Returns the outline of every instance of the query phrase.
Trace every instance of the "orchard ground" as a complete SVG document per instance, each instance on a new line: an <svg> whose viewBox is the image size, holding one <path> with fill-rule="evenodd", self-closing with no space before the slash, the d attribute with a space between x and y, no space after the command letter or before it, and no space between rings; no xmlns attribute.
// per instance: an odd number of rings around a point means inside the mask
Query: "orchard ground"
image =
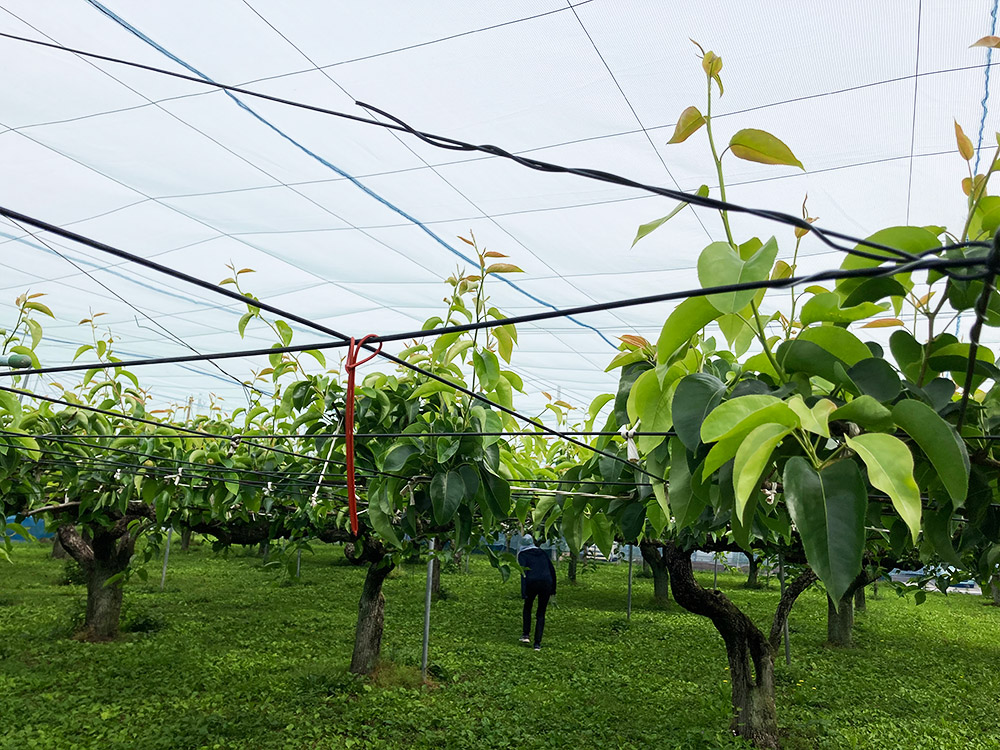
<svg viewBox="0 0 1000 750"><path fill-rule="evenodd" d="M83 609L84 587L64 584L66 563L48 558L50 547L18 545L15 565L4 564L0 587L0 749L34 748L387 748L729 748L745 746L727 734L730 702L724 645L709 621L679 609L652 607L652 580L635 577L632 622L625 621L626 565L581 566L578 586L565 582L565 563L560 563L558 607L550 609L542 652L519 645L520 605L518 581L503 582L482 557L473 558L469 574L446 568L441 582L446 596L432 605L432 684L424 687L419 675L425 566L401 566L386 583L385 662L370 684L347 675L363 569L347 566L341 549L322 545L304 557L300 582L249 554L216 555L204 546L171 556L166 591L159 592L159 567L151 561L147 583L135 578L126 585L124 623L128 631L116 643L88 644L70 637ZM785 748L1000 748L1000 609L983 606L983 597L931 594L920 608L886 588L857 616L855 649L825 647L826 596L814 587L801 597L791 615L792 665L777 657L778 711ZM778 601L777 581L761 591L741 589L742 576L721 574L720 587L763 626ZM698 574L703 585L711 586L711 573Z"/></svg>

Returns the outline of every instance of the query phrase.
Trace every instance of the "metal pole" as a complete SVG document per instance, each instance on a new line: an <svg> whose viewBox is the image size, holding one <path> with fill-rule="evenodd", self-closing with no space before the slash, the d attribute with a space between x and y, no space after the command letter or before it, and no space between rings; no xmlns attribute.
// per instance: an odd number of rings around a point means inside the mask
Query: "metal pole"
<svg viewBox="0 0 1000 750"><path fill-rule="evenodd" d="M171 540L172 527L168 528L166 545L164 555L160 589L162 592L165 587L165 582L167 571Z"/></svg>
<svg viewBox="0 0 1000 750"><path fill-rule="evenodd" d="M782 632L784 643L786 665L790 665L791 661L790 654L790 649L788 625L788 618L786 617L783 623ZM783 557L779 551L778 557L780 588L782 596L785 591L785 578L783 566Z"/></svg>
<svg viewBox="0 0 1000 750"><path fill-rule="evenodd" d="M301 560L302 552L300 547L297 552L296 576L296 578L300 578L301 564Z"/></svg>
<svg viewBox="0 0 1000 750"><path fill-rule="evenodd" d="M714 554L713 570L714 576L713 585L713 589L717 590L718 588L717 584L718 572L718 553Z"/></svg>
<svg viewBox="0 0 1000 750"><path fill-rule="evenodd" d="M424 624L421 669L422 679L426 680L427 674L429 644L430 622L432 591L433 566L434 560L433 555L430 555L428 560L425 602ZM434 550L434 538L429 540L429 550L432 554Z"/></svg>
<svg viewBox="0 0 1000 750"><path fill-rule="evenodd" d="M630 621L632 606L632 582L633 560L633 547L630 543L629 547L628 566L628 582L627 605L627 620Z"/></svg>

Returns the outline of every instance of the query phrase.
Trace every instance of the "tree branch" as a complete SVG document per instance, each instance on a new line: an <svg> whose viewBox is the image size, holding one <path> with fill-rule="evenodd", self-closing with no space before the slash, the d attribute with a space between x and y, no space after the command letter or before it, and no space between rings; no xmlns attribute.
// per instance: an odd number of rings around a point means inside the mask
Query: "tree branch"
<svg viewBox="0 0 1000 750"><path fill-rule="evenodd" d="M789 585L781 596L778 606L773 619L769 637L769 641L772 649L777 650L780 645L784 625L797 598L803 592L819 578L811 568L805 568Z"/></svg>

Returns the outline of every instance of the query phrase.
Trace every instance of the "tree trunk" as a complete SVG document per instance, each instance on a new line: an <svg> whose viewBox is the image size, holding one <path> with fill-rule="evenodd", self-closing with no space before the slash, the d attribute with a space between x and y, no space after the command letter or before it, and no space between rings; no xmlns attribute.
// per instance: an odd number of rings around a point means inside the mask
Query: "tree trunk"
<svg viewBox="0 0 1000 750"><path fill-rule="evenodd" d="M108 585L107 580L121 571L109 566L95 562L87 571L87 601L85 626L87 631L88 640L110 640L118 636L123 593L122 582L118 580Z"/></svg>
<svg viewBox="0 0 1000 750"><path fill-rule="evenodd" d="M651 542L641 542L640 551L645 565L648 565L652 573L654 588L653 604L666 605L670 603L670 574L667 563L664 548Z"/></svg>
<svg viewBox="0 0 1000 750"><path fill-rule="evenodd" d="M853 594L846 594L840 602L839 612L835 607L833 601L828 595L828 643L846 648L852 646L852 632L854 619L853 612Z"/></svg>
<svg viewBox="0 0 1000 750"><path fill-rule="evenodd" d="M996 575L993 575L990 580L990 588L993 606L1000 607L1000 576Z"/></svg>
<svg viewBox="0 0 1000 750"><path fill-rule="evenodd" d="M109 640L118 636L123 593L121 578L109 583L109 579L122 573L127 569L134 550L136 538L133 532L129 532L129 525L138 518L146 516L152 511L138 503L130 503L128 513L116 521L112 527L91 527L85 538L72 525L62 525L58 531L58 537L66 551L79 563L87 578L87 605L83 638L98 641Z"/></svg>
<svg viewBox="0 0 1000 750"><path fill-rule="evenodd" d="M866 611L866 591L864 586L857 589L854 595L854 607L856 611L861 612Z"/></svg>
<svg viewBox="0 0 1000 750"><path fill-rule="evenodd" d="M665 554L674 599L684 608L694 613L710 618L725 642L731 677L733 714L730 727L733 732L761 748L778 748L778 738L775 696L773 651L770 642L749 618L721 592L703 589L695 580L691 565L691 551L685 551L671 541L665 544Z"/></svg>
<svg viewBox="0 0 1000 750"><path fill-rule="evenodd" d="M395 565L384 557L370 562L359 602L354 648L350 667L350 671L355 674L370 675L379 661L384 624L384 597L382 593L383 582Z"/></svg>
<svg viewBox="0 0 1000 750"><path fill-rule="evenodd" d="M760 586L758 579L759 565L758 558L751 552L746 553L748 560L748 576L744 586L746 588L759 588Z"/></svg>
<svg viewBox="0 0 1000 750"><path fill-rule="evenodd" d="M579 553L574 554L571 552L568 563L568 581L572 584L577 584L577 569Z"/></svg>
<svg viewBox="0 0 1000 750"><path fill-rule="evenodd" d="M69 556L57 535L55 537L51 557L55 559L65 559Z"/></svg>
<svg viewBox="0 0 1000 750"><path fill-rule="evenodd" d="M189 550L192 534L192 530L186 527L181 530L181 551L185 552Z"/></svg>

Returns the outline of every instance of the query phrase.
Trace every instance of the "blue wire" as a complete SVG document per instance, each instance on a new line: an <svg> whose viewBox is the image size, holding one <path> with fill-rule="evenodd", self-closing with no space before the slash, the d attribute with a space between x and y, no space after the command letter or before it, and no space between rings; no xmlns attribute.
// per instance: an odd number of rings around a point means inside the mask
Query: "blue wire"
<svg viewBox="0 0 1000 750"><path fill-rule="evenodd" d="M301 151L347 180L386 207L421 229L436 242L449 251L471 265L479 264L448 243L423 223L369 188L356 178L300 143L258 113L229 91L223 92L240 107ZM166 49L96 0L87 0L91 5L156 50L192 73L211 83L215 81ZM499 276L501 280L533 301L552 310L558 310L556 306L532 294L505 277ZM614 348L619 348L596 328L567 315L567 319L579 326L589 329L596 333L608 344Z"/></svg>
<svg viewBox="0 0 1000 750"><path fill-rule="evenodd" d="M987 48L987 62L985 70L985 86L984 95L981 101L982 111L981 120L979 128L974 169L974 174L978 174L980 162L980 151L982 145L987 114L987 106L990 90L989 91L992 52L992 48ZM997 23L998 5L1000 5L1000 0L994 0L991 12L991 29L990 34L995 36Z"/></svg>

